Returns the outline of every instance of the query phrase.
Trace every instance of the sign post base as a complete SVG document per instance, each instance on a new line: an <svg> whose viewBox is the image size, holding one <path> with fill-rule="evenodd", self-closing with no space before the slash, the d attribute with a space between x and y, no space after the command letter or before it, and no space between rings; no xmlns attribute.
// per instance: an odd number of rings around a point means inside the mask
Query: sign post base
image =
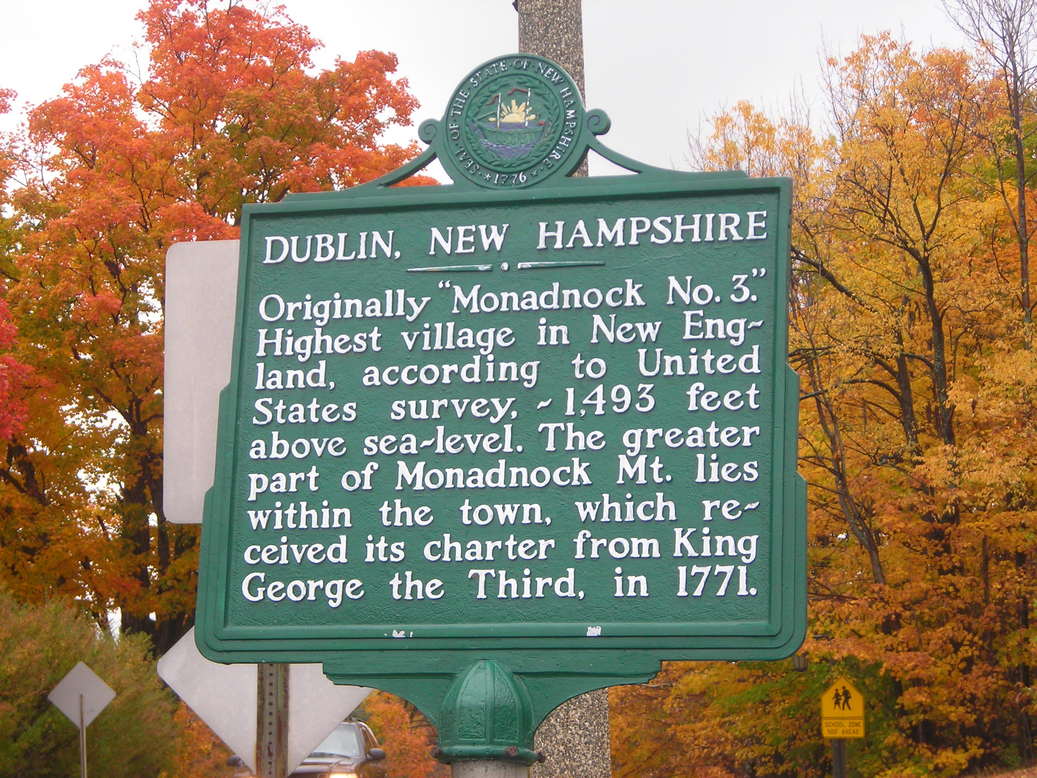
<svg viewBox="0 0 1037 778"><path fill-rule="evenodd" d="M440 712L439 746L438 758L447 763L471 761L493 761L530 765L540 757L533 749L533 706L524 682L496 660L480 660L457 675L444 700Z"/></svg>
<svg viewBox="0 0 1037 778"><path fill-rule="evenodd" d="M618 672L607 651L596 657L593 651L547 658L529 653L520 656L460 657L450 652L422 652L422 656L413 657L410 666L417 669L405 673L381 652L357 657L350 652L339 662L324 662L324 673L337 684L360 684L385 690L411 700L439 731L438 759L454 766L455 777L524 775L527 767L542 758L533 748L533 733L550 712L570 698L609 685L643 683L659 671L659 660L647 652L630 651ZM478 772L489 765L515 766L519 769L484 773Z"/></svg>

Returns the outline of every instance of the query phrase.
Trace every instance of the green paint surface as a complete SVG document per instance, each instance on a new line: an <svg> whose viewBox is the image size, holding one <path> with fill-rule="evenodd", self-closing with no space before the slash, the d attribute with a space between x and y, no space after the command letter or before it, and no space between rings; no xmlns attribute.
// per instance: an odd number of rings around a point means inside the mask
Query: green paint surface
<svg viewBox="0 0 1037 778"><path fill-rule="evenodd" d="M206 559L220 583L206 595L221 634L242 638L387 639L555 639L774 636L789 606L781 581L791 568L796 544L784 526L792 494L788 381L785 365L785 183L737 179L663 192L639 193L637 179L518 202L500 195L451 196L445 189L428 189L422 205L313 200L252 208L246 219L233 380L221 404L220 461L206 522Z"/></svg>

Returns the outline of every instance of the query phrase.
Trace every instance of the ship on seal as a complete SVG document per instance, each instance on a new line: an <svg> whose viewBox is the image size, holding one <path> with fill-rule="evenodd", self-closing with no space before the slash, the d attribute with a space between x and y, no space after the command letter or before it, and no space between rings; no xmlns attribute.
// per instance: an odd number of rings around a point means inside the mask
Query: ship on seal
<svg viewBox="0 0 1037 778"><path fill-rule="evenodd" d="M470 127L482 146L501 158L509 160L518 159L529 153L541 141L548 129L548 124L538 118L534 112L531 90L515 86L505 94L500 92L492 96L486 103L493 108L475 121L470 122Z"/></svg>

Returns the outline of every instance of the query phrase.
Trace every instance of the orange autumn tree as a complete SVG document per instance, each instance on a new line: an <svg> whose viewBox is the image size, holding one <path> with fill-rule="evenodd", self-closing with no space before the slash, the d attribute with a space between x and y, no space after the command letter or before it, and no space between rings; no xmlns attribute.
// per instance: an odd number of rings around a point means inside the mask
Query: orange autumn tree
<svg viewBox="0 0 1037 778"><path fill-rule="evenodd" d="M755 167L752 173L792 175L797 189L792 242L790 360L801 376L800 469L810 484L809 628L803 673L782 663L681 665L669 668L654 688L616 692L617 712L640 705L645 695L667 710L689 712L662 731L681 745L692 766L667 765L671 775L824 775L828 769L818 718L818 696L837 673L851 675L868 699L869 739L854 746L853 762L861 774L954 776L978 767L1030 758L1034 744L1033 607L1037 593L1033 548L1037 519L1036 370L1030 325L1018 300L1020 263L1010 215L988 178L995 174L987 140L1002 118L994 84L979 76L965 53L940 50L922 54L884 35L863 39L860 50L828 66L833 136L821 142L795 122L772 122L744 104L718 120L704 156L710 167Z"/></svg>
<svg viewBox="0 0 1037 778"><path fill-rule="evenodd" d="M28 412L27 387L30 371L28 367L17 360L10 352L16 336L16 329L10 319L8 307L4 299L0 296L0 440L9 440L19 434L26 424Z"/></svg>
<svg viewBox="0 0 1037 778"><path fill-rule="evenodd" d="M400 697L382 691L374 691L365 700L362 706L367 715L367 720L379 738L387 754L385 766L388 775L406 776L410 778L448 778L451 773L449 766L437 761L433 755L436 738L436 731L415 706Z"/></svg>
<svg viewBox="0 0 1037 778"><path fill-rule="evenodd" d="M22 598L39 598L52 591L75 597L99 618L118 607L125 630L148 633L161 653L185 631L192 619L197 547L197 528L169 525L162 509L162 370L163 256L173 241L233 238L243 202L278 200L288 192L340 188L372 179L411 159L417 149L383 143L390 126L408 124L416 104L404 79L394 78L396 57L371 50L318 71L311 58L320 44L281 8L255 3L196 0L153 0L139 15L145 39L137 51L145 73L110 58L81 70L60 96L31 110L21 156L21 184L13 194L20 235L9 273L7 300L19 331L16 354L29 365L46 393L24 434L0 448L9 478L0 481L0 506L9 506L3 533L19 535L16 543L5 542L0 577Z"/></svg>
<svg viewBox="0 0 1037 778"><path fill-rule="evenodd" d="M75 476L84 463L78 436L63 433L64 421L56 405L50 382L27 363L22 334L27 323L17 321L11 311L11 294L19 276L15 263L23 232L10 208L9 187L17 171L18 149L12 137L0 136L0 455L0 581L5 582L12 593L25 600L42 600L62 590L79 557L81 535L61 520L77 514L82 501L70 498L70 494L83 491ZM7 112L13 93L0 89L0 111ZM45 448L35 441L46 440Z"/></svg>
<svg viewBox="0 0 1037 778"><path fill-rule="evenodd" d="M15 240L11 220L0 213L0 440L9 440L23 428L28 415L26 382L29 376L29 369L10 353L15 340L16 328L10 317L10 313L6 300L7 276L10 272L10 254ZM4 186L11 176L14 165L13 155L6 142L0 141L0 208L5 208L8 204L3 192ZM8 113L13 93L9 90L0 89L0 114Z"/></svg>
<svg viewBox="0 0 1037 778"><path fill-rule="evenodd" d="M27 389L26 384L30 370L10 353L15 340L16 328L10 317L10 313L6 300L6 289L10 272L10 255L15 241L12 220L0 212L0 440L9 440L22 429L27 418ZM6 139L0 139L0 209L6 209L8 202L4 192L4 186L11 177L14 166L13 152ZM14 93L9 90L0 89L0 114L8 113Z"/></svg>

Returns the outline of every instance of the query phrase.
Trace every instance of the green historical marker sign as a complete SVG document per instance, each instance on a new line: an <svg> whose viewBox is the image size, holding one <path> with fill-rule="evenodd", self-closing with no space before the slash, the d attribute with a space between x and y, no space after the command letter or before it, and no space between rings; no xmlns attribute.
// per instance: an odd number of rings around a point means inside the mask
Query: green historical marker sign
<svg viewBox="0 0 1037 778"><path fill-rule="evenodd" d="M765 659L786 656L799 646L805 627L805 493L796 466L797 380L785 363L789 181L653 170L616 154L596 140L609 123L601 111L585 112L569 76L547 59L510 54L475 69L454 92L443 120L421 126L430 151L389 179L346 192L288 197L283 203L245 206L232 379L221 398L218 465L205 513L197 632L200 650L215 660L323 662L333 678L398 690L434 709L456 675L484 660L500 663L533 690L537 717L576 691L654 673L659 659ZM638 174L579 180L566 177L590 148ZM438 156L456 183L450 187L388 188Z"/></svg>

